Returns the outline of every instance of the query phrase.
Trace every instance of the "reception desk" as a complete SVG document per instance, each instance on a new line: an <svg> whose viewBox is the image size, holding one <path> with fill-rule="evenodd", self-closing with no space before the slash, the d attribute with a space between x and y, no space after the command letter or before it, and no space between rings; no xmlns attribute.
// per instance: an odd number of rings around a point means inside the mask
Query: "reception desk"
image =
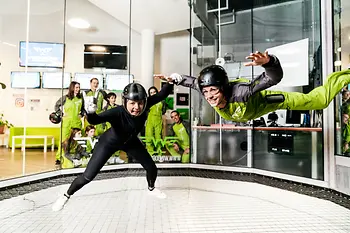
<svg viewBox="0 0 350 233"><path fill-rule="evenodd" d="M213 125L209 126L192 126L192 163L232 166L249 167L265 170L304 177L322 180L324 176L323 149L323 141L322 128L277 127L243 127L231 125Z"/></svg>

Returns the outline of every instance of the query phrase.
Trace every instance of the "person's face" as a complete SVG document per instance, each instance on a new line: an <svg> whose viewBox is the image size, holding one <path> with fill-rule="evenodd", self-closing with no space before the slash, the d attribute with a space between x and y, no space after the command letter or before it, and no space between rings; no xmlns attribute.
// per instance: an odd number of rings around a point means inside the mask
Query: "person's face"
<svg viewBox="0 0 350 233"><path fill-rule="evenodd" d="M205 87L202 89L202 93L207 101L212 107L216 107L217 106L224 100L224 96L223 94L218 87L214 86L207 86L209 87Z"/></svg>
<svg viewBox="0 0 350 233"><path fill-rule="evenodd" d="M115 104L116 101L116 97L114 96L112 96L108 99L110 104Z"/></svg>
<svg viewBox="0 0 350 233"><path fill-rule="evenodd" d="M144 107L144 102L142 101L138 101L128 100L127 102L127 106L126 106L129 113L134 116L139 116L141 114Z"/></svg>
<svg viewBox="0 0 350 233"><path fill-rule="evenodd" d="M156 94L157 92L153 87L150 91L150 96L152 96Z"/></svg>
<svg viewBox="0 0 350 233"><path fill-rule="evenodd" d="M177 125L180 121L180 116L175 112L171 114L171 119L173 119L173 120Z"/></svg>
<svg viewBox="0 0 350 233"><path fill-rule="evenodd" d="M348 124L349 119L349 115L347 114L343 114L342 119L344 124Z"/></svg>
<svg viewBox="0 0 350 233"><path fill-rule="evenodd" d="M348 100L350 97L350 91L346 91L343 95L343 99L346 100Z"/></svg>
<svg viewBox="0 0 350 233"><path fill-rule="evenodd" d="M74 94L75 96L79 94L80 92L80 84L76 84L74 87Z"/></svg>
<svg viewBox="0 0 350 233"><path fill-rule="evenodd" d="M95 134L95 129L90 129L87 134L88 137L93 137Z"/></svg>
<svg viewBox="0 0 350 233"><path fill-rule="evenodd" d="M81 135L81 131L77 131L79 132L76 132L74 136L76 137L74 138L81 138L82 134Z"/></svg>
<svg viewBox="0 0 350 233"><path fill-rule="evenodd" d="M94 90L96 90L97 89L99 85L99 81L95 79L93 79L90 84L91 85L91 89Z"/></svg>

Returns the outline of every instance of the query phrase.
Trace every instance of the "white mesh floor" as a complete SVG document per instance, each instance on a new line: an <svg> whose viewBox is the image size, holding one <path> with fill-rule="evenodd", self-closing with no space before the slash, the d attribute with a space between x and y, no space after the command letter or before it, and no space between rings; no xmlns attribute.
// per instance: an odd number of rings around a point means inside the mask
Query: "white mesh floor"
<svg viewBox="0 0 350 233"><path fill-rule="evenodd" d="M156 199L147 195L145 177L131 177L99 181L94 181L86 186L70 199L65 208L60 212L51 212L51 206L57 196L67 190L68 184L36 192L6 200L0 202L0 233L15 232L27 233L34 232L58 232L66 233L71 232L78 233L82 232L129 233L194 232L198 233L217 232L237 233L252 232L266 233L271 232L305 232L326 233L341 232L346 233L350 232L350 210L330 202L295 193L257 184L241 182L189 177L159 177L157 183L168 196L167 199Z"/></svg>

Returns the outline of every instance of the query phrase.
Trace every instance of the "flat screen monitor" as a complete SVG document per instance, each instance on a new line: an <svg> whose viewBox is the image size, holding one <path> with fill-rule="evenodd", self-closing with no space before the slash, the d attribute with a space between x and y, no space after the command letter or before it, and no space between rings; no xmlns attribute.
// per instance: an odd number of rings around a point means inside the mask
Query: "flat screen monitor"
<svg viewBox="0 0 350 233"><path fill-rule="evenodd" d="M55 89L61 89L62 87L62 79L63 81L63 88L69 88L69 87L71 80L71 74L67 72L64 73L60 72L44 72L42 76L42 88Z"/></svg>
<svg viewBox="0 0 350 233"><path fill-rule="evenodd" d="M127 70L127 46L115 45L104 45L84 44L84 68L87 69L98 67L103 67L107 69L112 69Z"/></svg>
<svg viewBox="0 0 350 233"><path fill-rule="evenodd" d="M300 124L302 123L301 114L304 114L309 112L307 111L291 110L287 110L286 119L286 124Z"/></svg>
<svg viewBox="0 0 350 233"><path fill-rule="evenodd" d="M90 80L93 78L97 78L99 81L99 89L103 89L103 74L99 73L76 73L74 79L74 81L76 81L80 83L80 88L83 90L89 90L91 89L90 84Z"/></svg>
<svg viewBox="0 0 350 233"><path fill-rule="evenodd" d="M24 40L20 42L19 61L19 65L22 67L26 66L31 67L41 67L58 68L62 68L63 66L64 48L64 44L60 43L33 42L28 42L28 49L27 44ZM28 51L28 60L26 63L26 55Z"/></svg>
<svg viewBox="0 0 350 233"><path fill-rule="evenodd" d="M34 88L40 88L40 73L38 72L11 72L11 88L25 88L25 87L33 89Z"/></svg>
<svg viewBox="0 0 350 233"><path fill-rule="evenodd" d="M133 82L133 75L129 75L111 74L107 74L106 79L106 89L109 90L118 91L122 91L129 83Z"/></svg>
<svg viewBox="0 0 350 233"><path fill-rule="evenodd" d="M181 106L188 106L189 104L189 94L187 93L177 93L176 96L176 105Z"/></svg>

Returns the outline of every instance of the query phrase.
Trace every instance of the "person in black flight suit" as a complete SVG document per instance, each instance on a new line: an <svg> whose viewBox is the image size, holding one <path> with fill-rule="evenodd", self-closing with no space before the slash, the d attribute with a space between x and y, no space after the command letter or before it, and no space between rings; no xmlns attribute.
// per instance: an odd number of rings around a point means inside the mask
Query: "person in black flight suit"
<svg viewBox="0 0 350 233"><path fill-rule="evenodd" d="M160 190L155 188L155 183L157 176L157 168L152 158L148 153L145 147L137 136L145 124L148 112L152 106L164 100L172 91L172 86L169 82L155 95L147 97L147 93L142 85L135 83L131 83L124 88L122 96L123 105L113 108L99 114L95 113L97 106L89 96L84 96L85 109L89 123L95 125L107 122L111 123L111 128L101 135L99 142L94 149L92 157L89 162L85 171L74 180L65 194L59 197L52 207L53 212L61 210L73 194L95 178L100 170L114 153L119 150L123 150L130 156L137 160L143 167L146 170L149 194L159 198L166 198L166 195Z"/></svg>

